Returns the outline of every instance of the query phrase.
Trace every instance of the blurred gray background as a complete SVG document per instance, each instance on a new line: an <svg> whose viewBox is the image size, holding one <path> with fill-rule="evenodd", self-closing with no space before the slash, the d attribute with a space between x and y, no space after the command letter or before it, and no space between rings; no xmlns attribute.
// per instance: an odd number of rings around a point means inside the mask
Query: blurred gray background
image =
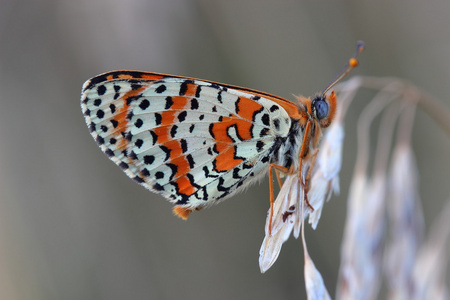
<svg viewBox="0 0 450 300"><path fill-rule="evenodd" d="M134 183L100 151L90 136L79 107L80 90L84 81L97 74L116 69L133 69L189 76L253 88L292 99L292 94L310 95L323 89L342 67L354 50L355 42L361 38L368 45L354 74L377 76L397 76L408 80L450 106L448 91L450 79L450 2L446 0L434 1L334 1L150 0L81 0L0 0L0 299L199 299L305 299L303 275L303 254L300 241L291 239L285 244L277 263L265 274L259 274L258 253L264 234L265 217L269 205L267 180L243 193L213 208L194 214L185 222L173 216L169 202ZM357 117L369 99L360 96L350 109L346 122L346 140L341 185L342 193L326 205L317 230L307 229L306 234L310 253L323 276L330 293L334 295L346 207L346 198L355 155L355 129ZM427 224L431 223L450 194L450 144L448 138L425 113L418 111L413 141L421 177L420 186Z"/></svg>

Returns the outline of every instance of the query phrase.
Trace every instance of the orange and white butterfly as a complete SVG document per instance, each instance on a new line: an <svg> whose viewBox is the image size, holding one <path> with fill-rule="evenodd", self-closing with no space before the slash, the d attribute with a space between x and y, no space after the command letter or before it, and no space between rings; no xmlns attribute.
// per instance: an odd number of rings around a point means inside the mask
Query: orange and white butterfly
<svg viewBox="0 0 450 300"><path fill-rule="evenodd" d="M82 88L81 107L91 134L103 152L131 178L144 187L162 195L175 205L174 213L185 220L192 211L210 206L233 195L241 190L273 168L277 173L297 174L304 187L308 187L308 169L318 146L322 130L332 122L336 109L336 96L334 92L325 94L333 85L357 65L356 54L341 74L325 91L312 99L299 97L295 103L280 97L255 90L186 77L135 71L115 71L102 74L87 80ZM272 170L270 173L271 208L273 204Z"/></svg>

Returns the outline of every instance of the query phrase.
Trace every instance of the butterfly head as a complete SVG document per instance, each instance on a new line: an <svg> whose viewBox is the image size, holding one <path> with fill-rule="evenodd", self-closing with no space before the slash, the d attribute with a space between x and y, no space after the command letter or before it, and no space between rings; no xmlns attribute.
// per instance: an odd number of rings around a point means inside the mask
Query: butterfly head
<svg viewBox="0 0 450 300"><path fill-rule="evenodd" d="M319 120L321 120L327 117L329 113L329 106L324 96L316 96L312 101L312 109L315 117Z"/></svg>
<svg viewBox="0 0 450 300"><path fill-rule="evenodd" d="M333 90L332 93L327 96L323 94L318 95L314 97L311 103L312 117L316 119L323 128L328 127L331 123L335 115L336 111L336 95Z"/></svg>

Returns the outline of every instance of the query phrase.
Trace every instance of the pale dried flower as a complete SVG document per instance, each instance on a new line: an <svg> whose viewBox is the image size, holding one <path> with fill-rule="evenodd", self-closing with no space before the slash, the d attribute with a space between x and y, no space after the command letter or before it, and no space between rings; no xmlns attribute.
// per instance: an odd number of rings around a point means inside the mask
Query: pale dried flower
<svg viewBox="0 0 450 300"><path fill-rule="evenodd" d="M274 203L274 207L271 234L269 234L270 208L267 216L265 230L265 237L260 250L259 264L262 273L268 270L276 260L281 250L282 245L289 237L292 231L295 238L299 237L302 221L300 210L304 197L303 195L304 191L297 174L289 174L286 178ZM311 181L311 187L308 193L308 201L315 211L306 210L304 216L310 215L309 221L315 229L320 218L323 206L326 201L330 199L332 191L339 192L339 179L338 175L341 167L342 145L344 135L342 125L338 122L332 124L319 145L320 150L316 162Z"/></svg>
<svg viewBox="0 0 450 300"><path fill-rule="evenodd" d="M305 240L304 225L301 232L302 236L302 241L304 253L304 260L305 262L304 267L305 287L306 285L307 299L310 300L319 300L317 299L326 300L332 300L326 288L322 277L320 273L317 269L308 252L306 242Z"/></svg>
<svg viewBox="0 0 450 300"><path fill-rule="evenodd" d="M450 111L402 80L359 77L352 80L352 85L347 87L345 82L340 87L348 93L362 87L374 88L380 91L369 104L362 114L358 129L358 153L353 180L350 189L349 203L347 220L342 247L340 276L337 289L337 299L377 299L382 282L381 261L384 261L384 272L387 289L387 298L392 299L448 299L449 294L445 282L445 269L448 262L448 242L450 234L450 203L435 229L434 237L421 247L423 228L423 220L418 190L418 173L410 142L415 107L417 103L426 102L425 110L450 134ZM389 106L381 122L374 164L374 174L371 178L367 173L369 160L369 128L372 121L384 108L395 100L403 106ZM392 152L390 177L387 176L391 146L391 136L395 129L396 116L402 110L396 144ZM390 233L390 239L386 241L386 233ZM390 221L387 227L387 216Z"/></svg>
<svg viewBox="0 0 450 300"><path fill-rule="evenodd" d="M342 153L344 134L344 128L340 122L335 122L327 130L325 135L321 143L320 149L316 163L317 167L311 179L311 187L308 195L310 203L314 207L314 211L309 214L309 222L314 230L316 228L322 212L323 206L331 197L332 193L339 194L339 174L342 162Z"/></svg>
<svg viewBox="0 0 450 300"><path fill-rule="evenodd" d="M297 239L299 233L301 224L300 215L300 203L303 196L303 189L298 178L297 174L292 174L287 176L282 187L274 203L273 217L271 234L269 234L269 230L270 210L269 210L266 222L265 231L265 236L260 251L259 261L260 269L262 273L266 272L273 264L276 260L281 250L281 246L289 237L293 229L295 228L294 235Z"/></svg>
<svg viewBox="0 0 450 300"><path fill-rule="evenodd" d="M389 205L387 210L390 221L390 238L387 243L384 266L389 299L412 299L412 273L419 246L422 242L423 229L424 225L418 190L417 191L418 176L416 165L411 149L403 145L399 145L394 151L390 182L390 190Z"/></svg>
<svg viewBox="0 0 450 300"><path fill-rule="evenodd" d="M450 243L450 228L449 224L450 216L450 198L446 204L441 213L433 224L428 239L419 249L412 272L412 284L409 288L411 297L408 299L419 300L427 299L434 300L439 300L450 299L450 292L446 280L446 269L449 263Z"/></svg>
<svg viewBox="0 0 450 300"><path fill-rule="evenodd" d="M304 198L304 190L297 174L288 174L274 203L272 224L269 224L269 211L265 228L265 237L261 247L259 260L261 272L267 271L277 259L283 244L291 234L296 238L302 235L305 264L305 281L308 299L330 299L322 278L309 255L305 241L303 223L309 214L309 222L315 230L321 215L324 203L330 199L332 193L339 193L339 172L341 168L344 132L343 121L347 110L359 89L363 87L379 91L360 115L358 126L358 150L352 182L349 188L348 211L341 253L341 265L336 295L336 299L377 299L385 281L388 299L449 299L449 292L445 281L450 235L450 201L434 226L426 243L422 244L424 227L418 189L418 173L410 140L416 104L427 103L424 108L450 136L450 111L411 85L401 80L390 78L355 77L336 87L339 93L338 113L333 123L327 130L319 146L319 152L313 169L307 198L314 211L308 208L302 209ZM383 112L379 128L379 135L374 154L370 146L370 125ZM394 147L392 147L392 137L397 127L398 131ZM368 172L370 164L374 164L372 174Z"/></svg>

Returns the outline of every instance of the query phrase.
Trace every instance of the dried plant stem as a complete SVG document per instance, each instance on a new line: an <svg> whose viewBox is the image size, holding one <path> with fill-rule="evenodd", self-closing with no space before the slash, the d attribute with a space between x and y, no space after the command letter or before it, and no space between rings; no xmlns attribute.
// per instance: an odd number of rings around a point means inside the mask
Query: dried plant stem
<svg viewBox="0 0 450 300"><path fill-rule="evenodd" d="M388 166L389 158L390 151L392 142L392 137L394 132L391 128L395 128L395 124L399 113L399 107L398 103L394 103L383 113L378 134L377 148L375 153L374 164L374 174L385 174Z"/></svg>
<svg viewBox="0 0 450 300"><path fill-rule="evenodd" d="M398 84L392 83L383 88L373 99L366 107L361 114L359 118L357 129L358 139L358 150L355 166L355 173L365 173L367 168L369 159L370 151L370 139L369 141L370 133L370 125L375 117L390 103L394 100L398 98Z"/></svg>
<svg viewBox="0 0 450 300"><path fill-rule="evenodd" d="M420 98L418 103L421 109L422 109L430 115L446 133L450 138L450 109L441 103L441 102L427 94L422 92L422 97Z"/></svg>
<svg viewBox="0 0 450 300"><path fill-rule="evenodd" d="M353 89L353 85L359 88L363 87L377 90L381 90L390 85L395 83L397 87L397 91L403 90L403 93L408 95L403 95L403 98L409 101L416 102L422 110L426 112L446 133L450 138L450 109L432 96L418 89L410 83L402 79L385 77L381 78L366 76L356 76L344 83L336 87L336 89L340 89L343 85L347 85L342 88L342 92L348 91ZM399 88L399 85L404 87Z"/></svg>

